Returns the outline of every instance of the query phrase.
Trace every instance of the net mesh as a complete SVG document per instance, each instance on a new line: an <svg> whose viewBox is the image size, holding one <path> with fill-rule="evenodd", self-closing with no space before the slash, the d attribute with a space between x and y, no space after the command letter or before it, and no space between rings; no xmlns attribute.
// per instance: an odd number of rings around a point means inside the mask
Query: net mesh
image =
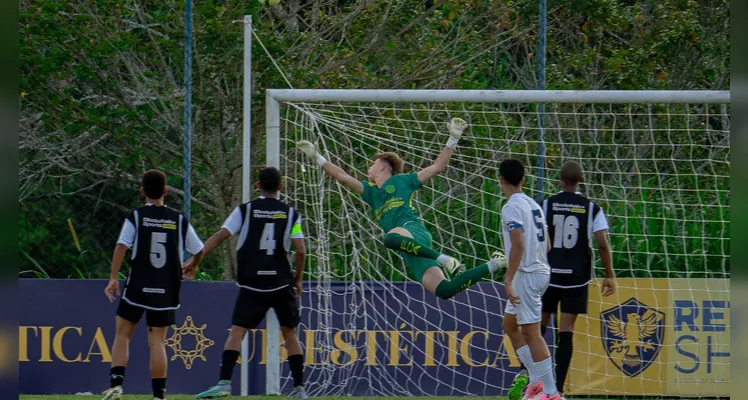
<svg viewBox="0 0 748 400"><path fill-rule="evenodd" d="M438 249L472 266L485 262L492 251L503 246L499 220L504 199L498 184L498 164L503 158L521 159L528 175L525 192L535 199L557 193L559 170L565 160L576 160L584 167L585 179L580 191L602 207L608 218L614 266L619 283L618 297L631 292L639 300L658 290L673 291L661 285L641 284L649 278L690 278L712 282L704 285L687 284L691 300L729 298L730 273L730 121L728 104L546 104L542 141L536 104L452 104L284 103L281 110L281 168L287 179L284 194L303 214L312 266L309 272L314 293L302 297L302 329L305 334L310 393L317 395L345 395L358 385L371 395L503 395L518 365L512 349L500 328L505 302L496 284L478 284L451 301L440 301L413 282L399 257L383 247L383 234L360 197L324 175L323 171L295 148L295 142L304 138L317 144L321 154L353 176L363 180L375 153L393 150L405 160L405 172L418 171L434 162L449 137L445 125L452 117L461 117L470 124L446 171L418 191L414 202ZM583 371L574 363L566 386L582 390L580 374L620 374L613 362L605 361L596 372ZM591 316L577 327L577 336L599 336L601 314ZM669 316L675 311L673 303L657 297L647 302ZM729 369L729 358L714 360L716 367ZM545 161L537 168L539 146L544 146ZM407 368L371 368L376 365L397 366L411 361ZM598 260L595 271L600 278L604 271ZM661 356L658 369L672 362ZM282 378L286 390L293 383L287 378ZM366 336L382 330L381 338ZM660 325L675 324L665 317Z"/></svg>

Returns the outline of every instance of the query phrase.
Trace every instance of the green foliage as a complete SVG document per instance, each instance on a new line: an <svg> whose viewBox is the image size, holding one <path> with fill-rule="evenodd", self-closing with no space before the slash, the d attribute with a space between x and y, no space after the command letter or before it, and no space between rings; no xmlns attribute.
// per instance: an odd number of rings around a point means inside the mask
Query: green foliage
<svg viewBox="0 0 748 400"><path fill-rule="evenodd" d="M19 244L24 275L56 278L107 277L112 249L127 210L141 203L137 190L140 173L155 166L169 174L168 205L181 210L184 83L184 2L116 0L86 1L21 0L18 36L21 68L20 221ZM212 234L241 199L242 143L242 16L252 14L256 31L295 88L533 89L537 84L537 0L515 0L500 2L449 0L441 2L349 1L329 2L285 0L278 7L263 7L257 1L236 2L209 0L194 3L192 214L190 218L203 239ZM547 80L549 89L730 89L729 1L664 0L633 2L613 0L560 0L549 3ZM729 208L679 209L659 204L674 203L652 191L622 189L590 194L621 201L602 205L616 214L651 215L646 225L627 219L626 243L613 234L613 245L632 250L636 265L645 265L655 274L665 270L676 271L683 265L694 266L687 273L729 270L729 261L712 255L729 253L729 233L719 223L689 224L677 222L698 211L703 220L730 221ZM253 47L252 138L251 166L264 164L264 89L288 86L256 41ZM729 198L714 198L706 189L715 183L700 181L688 163L668 165L650 165L650 174L659 170L692 174L694 181L646 181L646 185L699 189L681 192L680 204L729 204ZM207 258L200 279L223 279L232 276L233 260L228 245ZM481 232L480 224L498 225L496 213L473 209L480 223L466 227L464 233L485 243L498 243L499 237ZM424 218L431 230L439 231L439 212L465 212L472 204L451 202L448 209L429 211ZM424 111L411 117L425 124L443 120L447 109L457 110L463 105L433 105L443 113ZM345 138L347 147L371 156L374 139ZM331 273L343 273L351 247L334 251ZM707 135L653 138L656 143L711 141ZM538 145L519 141L505 150L511 155L533 154ZM381 113L372 124L388 124L405 132L406 126L392 119L398 112ZM498 133L488 122L472 130L478 141ZM713 238L676 243L662 239L675 232L688 233L682 236ZM549 146L547 164L554 169L562 150ZM729 170L708 173L719 178L719 187L729 187ZM376 271L382 279L403 279L398 269ZM589 168L615 171L616 164L599 160ZM667 265L647 257L652 252L668 252ZM530 122L511 119L493 125L519 127ZM600 135L593 140L618 144L622 138ZM491 150L473 153L474 159L491 159ZM75 244L67 219L71 220L81 248ZM485 191L497 190L486 178L481 184ZM476 200L493 208L492 198ZM421 202L428 202L433 194L423 192ZM685 124L675 117L669 121L674 126ZM720 125L726 121L710 120L703 123ZM478 244L463 243L466 252ZM318 265L314 253L308 265ZM587 156L582 145L576 154ZM534 157L522 160L534 166Z"/></svg>

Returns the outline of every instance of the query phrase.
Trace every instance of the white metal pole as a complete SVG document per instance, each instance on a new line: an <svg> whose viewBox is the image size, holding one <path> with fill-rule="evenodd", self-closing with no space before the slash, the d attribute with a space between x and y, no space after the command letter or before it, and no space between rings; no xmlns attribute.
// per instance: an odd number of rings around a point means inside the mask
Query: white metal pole
<svg viewBox="0 0 748 400"><path fill-rule="evenodd" d="M243 96L243 149L242 202L246 203L250 201L251 191L251 84L252 80L251 69L252 33L252 15L244 15L244 60L243 65L244 69ZM248 372L249 344L249 335L245 335L241 345L241 361L240 368L241 396L248 396L249 382Z"/></svg>
<svg viewBox="0 0 748 400"><path fill-rule="evenodd" d="M395 90L363 89L349 90L343 89L269 89L265 92L275 100L281 102L321 101L338 102L440 103L447 102L502 103L578 103L582 104L597 103L614 104L619 103L699 104L714 103L718 104L730 103L730 91L640 91L558 90Z"/></svg>
<svg viewBox="0 0 748 400"><path fill-rule="evenodd" d="M277 317L273 309L270 309L266 315L267 345L266 386L266 395L276 395L280 394L280 329ZM268 94L266 95L266 165L278 168L280 168L280 117L279 102L274 99Z"/></svg>

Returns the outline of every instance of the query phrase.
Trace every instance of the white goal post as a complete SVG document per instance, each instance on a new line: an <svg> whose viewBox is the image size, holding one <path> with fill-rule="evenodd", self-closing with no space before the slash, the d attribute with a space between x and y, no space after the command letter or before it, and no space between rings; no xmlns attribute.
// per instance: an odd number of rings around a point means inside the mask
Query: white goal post
<svg viewBox="0 0 748 400"><path fill-rule="evenodd" d="M461 256L471 264L483 256L482 240L498 248L496 229L479 227L496 216L475 217L475 213L490 212L502 201L490 182L503 153L526 160L528 179L536 176L536 165L542 166L539 195L554 193L555 182L550 179L562 159L590 160L584 164L589 197L601 202L611 220L612 246L632 278L660 276L646 271L664 271L667 278L729 278L729 226L729 215L713 222L706 215L722 215L729 206L729 195L721 192L725 178L729 183L729 91L547 91L270 89L266 91L265 141L267 166L279 167L293 189L283 194L288 200L301 203L314 217L315 228L305 232L313 241L310 252L323 271L311 283L313 291L333 295L328 283L341 280L354 285L361 281L383 279L372 272L391 262L386 249L375 250L378 232L368 221L370 211L318 171L306 172L318 167L296 158L291 142L300 138L328 140L319 151L332 161L363 180L373 151L398 151L398 140L407 140L406 171L422 167L424 162L435 159L446 137L439 129L447 116L461 117L474 126L479 136L471 139L469 129L465 138L467 153L459 146L452 161L457 175L445 176L438 184L446 188L466 187L442 193L442 187L430 190L420 208L440 216L431 226L435 244ZM266 394L281 394L280 358L280 329L271 310L267 323ZM323 236L331 229L323 215L340 209L346 215L330 217L351 225L339 228L352 236L339 239L340 248L356 252L356 260L345 254L324 254L332 245ZM345 388L336 388L334 368L349 369L350 376L355 374L354 366L339 367L319 366L320 373L310 375L320 381L311 391L320 395L345 395ZM652 221L663 221L663 231L632 227L639 212L652 213ZM244 183L249 185L250 129L244 128ZM242 348L242 395L246 395L248 346L246 340ZM720 245L699 237L711 232L721 236L721 254L713 254ZM653 242L653 238L664 242L669 237L684 244L677 248ZM305 303L306 297L302 298L302 317L318 305ZM694 154L694 140L697 136L705 153ZM389 383L389 377L369 377L367 382ZM333 258L353 264L336 270ZM549 104L541 116L534 106L538 104ZM709 287L704 291L729 291L729 287ZM453 242L468 233L482 236ZM337 159L342 148L351 159ZM469 388L455 387L456 393L467 393ZM287 177L289 168L303 172ZM469 197L468 188L483 197ZM719 193L715 198L706 193L713 189ZM663 170L663 178L657 178L658 168ZM433 147L429 142L430 135L436 137ZM613 224L626 224L626 228L615 228ZM424 367L418 374L430 375ZM538 128L539 118L547 122ZM308 200L323 195L324 200ZM358 309L366 309L365 299ZM440 310L430 310L436 318ZM443 210L438 201L446 202ZM381 329L402 329L390 326Z"/></svg>

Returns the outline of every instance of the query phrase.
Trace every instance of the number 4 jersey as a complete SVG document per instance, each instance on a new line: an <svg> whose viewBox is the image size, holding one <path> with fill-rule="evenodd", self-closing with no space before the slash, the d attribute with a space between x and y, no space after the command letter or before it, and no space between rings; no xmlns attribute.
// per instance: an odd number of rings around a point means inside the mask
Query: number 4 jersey
<svg viewBox="0 0 748 400"><path fill-rule="evenodd" d="M223 228L233 235L239 234L239 239L237 245L237 281L239 286L246 289L263 292L268 292L283 289L294 282L294 275L290 264L291 240L304 238L301 226L301 216L295 209L277 199L262 196L252 201L239 205L225 221Z"/></svg>
<svg viewBox="0 0 748 400"><path fill-rule="evenodd" d="M131 249L130 270L122 296L123 300L133 305L152 310L173 310L179 308L180 304L179 294L182 280L182 263L185 250L194 255L203 249L203 244L185 217L177 211L165 206L157 206L150 203L130 212L124 222L118 242Z"/></svg>
<svg viewBox="0 0 748 400"><path fill-rule="evenodd" d="M569 192L561 192L543 201L543 207L549 229L549 234L552 246L548 256L551 267L551 286L566 288L581 287L590 283L593 276L591 242L594 232L608 229L606 218L601 208L596 204L579 193Z"/></svg>
<svg viewBox="0 0 748 400"><path fill-rule="evenodd" d="M542 272L546 274L550 273L547 258L546 229L545 220L542 210L536 202L524 193L517 193L512 195L502 209L501 213L502 227L506 256L510 257L511 242L510 231L517 229L522 229L524 250L523 257L520 263L519 270L526 273Z"/></svg>

